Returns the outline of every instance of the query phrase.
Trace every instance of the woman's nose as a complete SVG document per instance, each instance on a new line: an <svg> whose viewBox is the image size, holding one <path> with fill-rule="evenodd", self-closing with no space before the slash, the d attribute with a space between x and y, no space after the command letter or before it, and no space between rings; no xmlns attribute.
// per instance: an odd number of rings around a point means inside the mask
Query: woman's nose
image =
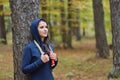
<svg viewBox="0 0 120 80"><path fill-rule="evenodd" d="M44 30L49 30L46 28L44 28Z"/></svg>

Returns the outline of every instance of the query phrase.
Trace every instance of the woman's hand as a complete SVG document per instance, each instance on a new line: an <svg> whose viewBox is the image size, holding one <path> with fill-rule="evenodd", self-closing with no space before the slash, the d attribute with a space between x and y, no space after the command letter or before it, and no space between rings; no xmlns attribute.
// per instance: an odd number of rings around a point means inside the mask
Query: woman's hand
<svg viewBox="0 0 120 80"><path fill-rule="evenodd" d="M42 54L41 56L41 60L45 63L49 61L49 56L46 54Z"/></svg>
<svg viewBox="0 0 120 80"><path fill-rule="evenodd" d="M53 60L57 61L57 56L55 52L54 54L51 50L50 55L50 59L54 59Z"/></svg>

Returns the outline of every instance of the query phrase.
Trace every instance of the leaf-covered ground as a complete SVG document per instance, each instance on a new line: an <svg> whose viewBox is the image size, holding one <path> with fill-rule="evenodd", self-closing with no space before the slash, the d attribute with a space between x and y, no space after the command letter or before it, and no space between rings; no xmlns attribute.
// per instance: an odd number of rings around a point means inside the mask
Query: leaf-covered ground
<svg viewBox="0 0 120 80"><path fill-rule="evenodd" d="M104 59L96 57L95 41L92 39L82 39L82 40L77 42L73 42L73 49L65 49L59 48L61 49L56 48L55 51L57 53L59 60L59 62L57 66L54 70L53 72L55 79L56 80L108 80L107 77L108 74L111 69L112 65L112 54L108 59ZM0 80L13 80L13 60L12 45L10 44L6 45L0 44ZM111 50L110 52L112 53ZM111 80L113 80L112 78Z"/></svg>

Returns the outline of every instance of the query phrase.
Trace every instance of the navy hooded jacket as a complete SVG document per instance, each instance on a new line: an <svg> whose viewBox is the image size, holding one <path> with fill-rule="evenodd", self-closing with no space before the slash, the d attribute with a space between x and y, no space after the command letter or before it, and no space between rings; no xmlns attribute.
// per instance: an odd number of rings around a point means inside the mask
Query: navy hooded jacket
<svg viewBox="0 0 120 80"><path fill-rule="evenodd" d="M53 74L52 73L52 69L56 66L58 61L55 61L55 64L52 68L51 65L51 61L47 62L48 63L43 63L43 62L40 57L41 57L41 53L35 44L33 40L32 42L31 42L27 45L25 46L23 55L22 60L22 72L25 74L29 74L30 76L30 80L54 80ZM39 44L42 49L43 49L43 44L44 44L39 37L38 31L37 29L38 25L41 20L42 19L37 19L33 21L31 25L31 32L34 40L36 40L38 44ZM51 49L54 51L54 48L52 44L50 44Z"/></svg>

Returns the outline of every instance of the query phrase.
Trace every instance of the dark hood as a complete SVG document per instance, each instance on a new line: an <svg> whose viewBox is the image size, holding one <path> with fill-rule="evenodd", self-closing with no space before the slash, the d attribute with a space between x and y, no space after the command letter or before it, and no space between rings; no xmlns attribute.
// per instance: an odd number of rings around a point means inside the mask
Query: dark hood
<svg viewBox="0 0 120 80"><path fill-rule="evenodd" d="M37 27L38 29L38 25L41 20L41 19L38 18L38 19L33 20L33 21L30 27L31 32L33 39L37 41L39 45L43 48L43 42L42 42L40 37L39 34Z"/></svg>

